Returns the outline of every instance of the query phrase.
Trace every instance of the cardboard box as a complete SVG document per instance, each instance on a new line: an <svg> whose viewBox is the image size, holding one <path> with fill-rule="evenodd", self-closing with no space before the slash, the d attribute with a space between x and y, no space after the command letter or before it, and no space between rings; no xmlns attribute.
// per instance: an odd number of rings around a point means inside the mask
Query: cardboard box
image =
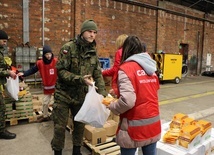
<svg viewBox="0 0 214 155"><path fill-rule="evenodd" d="M181 150L173 146L166 144L164 145L158 144L157 155L187 155L187 152L183 150Z"/></svg>
<svg viewBox="0 0 214 155"><path fill-rule="evenodd" d="M211 137L211 129L209 129L202 135L201 139L201 143L202 143L210 139Z"/></svg>
<svg viewBox="0 0 214 155"><path fill-rule="evenodd" d="M106 129L106 136L114 136L116 133L118 127L118 123L116 121L112 120L106 120L108 121L104 124L103 128Z"/></svg>
<svg viewBox="0 0 214 155"><path fill-rule="evenodd" d="M113 120L117 122L118 124L120 119L119 115L116 115L111 112L110 113L110 114L107 120Z"/></svg>
<svg viewBox="0 0 214 155"><path fill-rule="evenodd" d="M199 134L188 144L187 148L186 148L181 145L180 144L179 139L177 142L177 147L183 149L187 151L189 151L197 146L199 146L201 143L201 134Z"/></svg>
<svg viewBox="0 0 214 155"><path fill-rule="evenodd" d="M161 155L162 150L163 146L167 145L166 144L162 142L158 141L156 145L157 153L157 155Z"/></svg>
<svg viewBox="0 0 214 155"><path fill-rule="evenodd" d="M112 120L113 120L118 123L119 123L120 120L120 116L118 115L113 114Z"/></svg>
<svg viewBox="0 0 214 155"><path fill-rule="evenodd" d="M165 143L162 140L158 141L157 146L157 155L214 155L214 128L210 128L212 129L207 130L207 132L203 135L200 134L196 136L188 146L188 148L187 148L180 146L178 142L177 143L176 145L173 145ZM162 138L164 134L165 134L168 129L168 124L170 123L166 123L162 124Z"/></svg>
<svg viewBox="0 0 214 155"><path fill-rule="evenodd" d="M113 115L114 115L111 110L109 116L107 120L112 120L113 119Z"/></svg>
<svg viewBox="0 0 214 155"><path fill-rule="evenodd" d="M202 153L203 151L202 145L198 145L197 147L193 148L192 149L188 151L189 150L180 149L182 148L177 147L177 145L173 145L164 143L159 141L159 143L158 141L156 146L157 150L157 155L205 155Z"/></svg>
<svg viewBox="0 0 214 155"><path fill-rule="evenodd" d="M90 141L92 145L94 145L106 142L106 130L103 128L96 128L89 125L85 125L84 136L88 141Z"/></svg>
<svg viewBox="0 0 214 155"><path fill-rule="evenodd" d="M211 155L214 155L214 140L211 140L210 148L211 150ZM213 139L214 139L214 138L210 138Z"/></svg>
<svg viewBox="0 0 214 155"><path fill-rule="evenodd" d="M210 144L211 146L211 141L207 140L209 141L206 141L202 144L203 148L203 153L202 151L203 155L211 155L211 149Z"/></svg>
<svg viewBox="0 0 214 155"><path fill-rule="evenodd" d="M211 137L214 138L214 128L211 128Z"/></svg>
<svg viewBox="0 0 214 155"><path fill-rule="evenodd" d="M202 155L212 155L214 146L214 138L210 138L209 140L203 142L202 144L203 150L202 151Z"/></svg>

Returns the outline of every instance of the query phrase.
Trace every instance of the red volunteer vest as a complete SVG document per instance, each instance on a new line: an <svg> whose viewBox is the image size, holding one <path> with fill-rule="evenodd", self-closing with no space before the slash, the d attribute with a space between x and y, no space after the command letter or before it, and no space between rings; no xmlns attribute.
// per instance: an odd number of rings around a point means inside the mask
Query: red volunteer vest
<svg viewBox="0 0 214 155"><path fill-rule="evenodd" d="M44 90L44 94L50 94L54 93L55 89L55 85L57 77L57 71L56 66L57 58L54 58L50 64L46 64L42 61L44 60L38 60L37 62L37 66L39 70L40 74L42 78Z"/></svg>
<svg viewBox="0 0 214 155"><path fill-rule="evenodd" d="M121 115L120 114L121 119L126 118L127 118L128 122L128 131L129 135L133 140L140 141L148 139L157 136L161 133L161 126L159 113L158 96L159 82L158 78L155 73L151 76L148 76L145 72L141 66L140 66L135 62L126 62L120 66L120 70L123 70L129 78L134 88L136 95L136 102L134 107L128 111Z"/></svg>

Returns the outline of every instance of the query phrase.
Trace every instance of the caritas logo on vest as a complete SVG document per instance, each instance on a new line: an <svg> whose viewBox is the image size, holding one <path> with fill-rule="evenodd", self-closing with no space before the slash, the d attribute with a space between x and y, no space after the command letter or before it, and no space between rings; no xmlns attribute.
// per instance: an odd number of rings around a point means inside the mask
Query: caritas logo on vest
<svg viewBox="0 0 214 155"><path fill-rule="evenodd" d="M137 70L137 74L138 76L142 76L146 75L146 74L144 70Z"/></svg>
<svg viewBox="0 0 214 155"><path fill-rule="evenodd" d="M54 69L49 69L50 75L53 75L54 73Z"/></svg>
<svg viewBox="0 0 214 155"><path fill-rule="evenodd" d="M142 79L138 81L141 83L150 83L157 82L157 79L154 77L153 77L149 79ZM137 70L137 74L139 77L147 75L144 70Z"/></svg>

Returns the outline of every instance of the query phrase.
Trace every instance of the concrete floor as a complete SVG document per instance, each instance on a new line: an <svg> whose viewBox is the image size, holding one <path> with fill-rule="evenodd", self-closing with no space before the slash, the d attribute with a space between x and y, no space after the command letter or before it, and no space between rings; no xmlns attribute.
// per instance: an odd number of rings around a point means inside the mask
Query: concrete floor
<svg viewBox="0 0 214 155"><path fill-rule="evenodd" d="M185 113L197 119L205 119L212 122L214 125L214 103L213 105L214 97L214 78L210 77L196 76L189 77L183 78L179 84L175 84L171 82L165 82L161 87L159 93L160 108L161 118L163 123L170 121L172 119L173 115L179 112ZM21 120L18 125L12 126L8 125L8 130L17 134L17 138L12 140L0 140L0 155L53 155L53 151L51 149L50 142L52 138L53 134L53 123L52 121L41 123L30 123L26 120ZM65 147L63 151L63 155L71 155L72 150L72 146L71 135L67 130L66 133ZM87 155L91 154L90 149L83 147L82 148L83 155ZM35 92L34 89L29 89ZM138 154L141 154L140 150Z"/></svg>

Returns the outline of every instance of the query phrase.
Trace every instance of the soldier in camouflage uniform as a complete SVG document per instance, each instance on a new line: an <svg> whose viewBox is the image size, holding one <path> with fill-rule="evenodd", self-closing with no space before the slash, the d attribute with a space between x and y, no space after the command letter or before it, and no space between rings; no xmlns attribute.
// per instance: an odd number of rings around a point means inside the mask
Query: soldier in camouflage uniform
<svg viewBox="0 0 214 155"><path fill-rule="evenodd" d="M14 80L17 77L15 73L13 71L9 70L8 71L8 67L4 59L3 50L4 52L7 43L8 37L7 33L5 31L1 30L0 31L0 139L13 139L17 136L15 135L17 134L11 133L5 129L5 112L6 108L4 103L3 92L4 85L6 82L6 77L12 77Z"/></svg>
<svg viewBox="0 0 214 155"><path fill-rule="evenodd" d="M84 101L86 94L88 90L88 85L92 85L90 76L94 79L96 87L98 88L97 91L104 96L107 95L103 78L102 76L100 63L97 55L95 38L97 33L97 26L93 20L87 20L83 22L81 28L81 32L79 36L75 39L63 45L59 53L58 62L56 66L58 71L58 78L55 92L54 97L55 103L54 101L53 107L52 118L54 122L54 136L51 143L52 147L54 151L55 155L61 155L64 147L65 135L65 131L69 115L69 109L71 110L72 116L75 116L81 107ZM79 122L74 121L74 129L72 134L73 142L73 155L81 155L80 149L83 141L84 124Z"/></svg>

